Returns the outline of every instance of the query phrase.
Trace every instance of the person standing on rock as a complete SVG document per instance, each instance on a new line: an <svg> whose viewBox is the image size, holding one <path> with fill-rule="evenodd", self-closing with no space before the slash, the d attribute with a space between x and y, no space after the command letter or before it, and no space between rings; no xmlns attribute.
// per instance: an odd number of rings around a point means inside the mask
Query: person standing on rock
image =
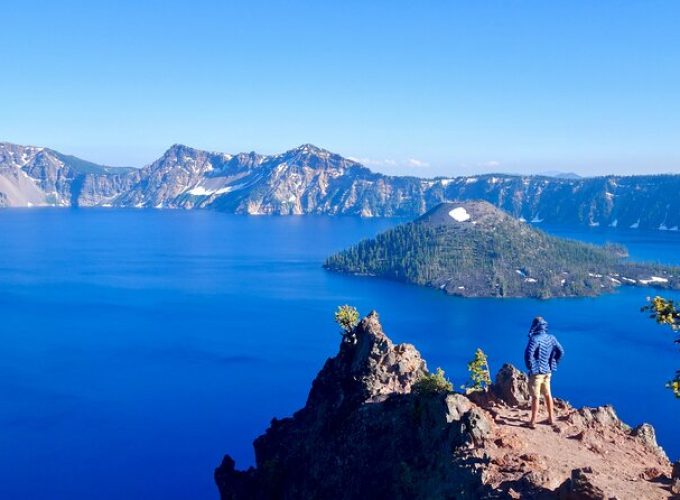
<svg viewBox="0 0 680 500"><path fill-rule="evenodd" d="M529 424L529 428L535 428L536 421L541 394L544 396L548 412L548 424L555 425L553 402L550 385L551 375L564 355L564 350L554 335L548 333L548 323L540 316L533 319L529 332L529 340L525 350L525 363L528 370L531 399L531 418Z"/></svg>

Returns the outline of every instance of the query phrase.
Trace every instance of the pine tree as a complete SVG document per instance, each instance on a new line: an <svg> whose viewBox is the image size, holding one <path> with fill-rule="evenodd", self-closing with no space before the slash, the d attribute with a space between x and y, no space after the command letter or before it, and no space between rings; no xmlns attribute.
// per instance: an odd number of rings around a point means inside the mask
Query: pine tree
<svg viewBox="0 0 680 500"><path fill-rule="evenodd" d="M491 383L490 371L486 354L479 348L477 348L473 359L468 364L468 369L470 373L470 383L466 388L475 391L482 390L486 390Z"/></svg>
<svg viewBox="0 0 680 500"><path fill-rule="evenodd" d="M673 300L669 300L659 296L652 298L648 298L649 304L640 309L644 312L650 312L650 318L654 319L659 324L666 325L676 332L680 332L680 312ZM676 398L680 398L680 370L677 370L674 378L667 383L667 387L672 390ZM680 344L680 334L674 342Z"/></svg>

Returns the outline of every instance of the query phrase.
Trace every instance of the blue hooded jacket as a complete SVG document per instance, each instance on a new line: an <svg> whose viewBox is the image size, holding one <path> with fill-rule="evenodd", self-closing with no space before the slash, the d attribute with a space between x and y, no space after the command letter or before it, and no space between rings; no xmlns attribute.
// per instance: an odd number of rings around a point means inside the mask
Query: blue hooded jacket
<svg viewBox="0 0 680 500"><path fill-rule="evenodd" d="M532 323L529 333L529 340L525 352L525 362L529 375L544 374L548 374L557 369L557 366L564 354L564 350L556 338L547 331L547 322L541 318L536 318Z"/></svg>

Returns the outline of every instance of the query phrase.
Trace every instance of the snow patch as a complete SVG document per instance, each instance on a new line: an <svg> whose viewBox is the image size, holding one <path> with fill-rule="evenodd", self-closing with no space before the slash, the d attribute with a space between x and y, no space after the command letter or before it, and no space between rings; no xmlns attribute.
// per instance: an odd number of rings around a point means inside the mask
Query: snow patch
<svg viewBox="0 0 680 500"><path fill-rule="evenodd" d="M613 228L616 228L618 224L618 219L616 219L610 223L609 226Z"/></svg>
<svg viewBox="0 0 680 500"><path fill-rule="evenodd" d="M537 279L528 277L530 278L526 278L523 280L527 283L536 283L537 281Z"/></svg>
<svg viewBox="0 0 680 500"><path fill-rule="evenodd" d="M668 283L669 280L663 277L651 276L651 278L645 280L641 279L638 281L642 284L647 285L653 283Z"/></svg>
<svg viewBox="0 0 680 500"><path fill-rule="evenodd" d="M639 218L638 220L629 227L632 229L637 229L639 228L640 220Z"/></svg>
<svg viewBox="0 0 680 500"><path fill-rule="evenodd" d="M197 186L199 187L192 188L191 190L187 191L187 193L195 196L206 196L212 193L212 191L207 190L203 187L201 186Z"/></svg>
<svg viewBox="0 0 680 500"><path fill-rule="evenodd" d="M449 211L449 216L455 220L459 222L463 222L468 221L471 217L470 215L464 207L458 207Z"/></svg>
<svg viewBox="0 0 680 500"><path fill-rule="evenodd" d="M207 189L203 186L197 186L187 191L187 194L198 196L207 196L225 194L242 188L245 184L236 184L238 185L227 186L217 189Z"/></svg>

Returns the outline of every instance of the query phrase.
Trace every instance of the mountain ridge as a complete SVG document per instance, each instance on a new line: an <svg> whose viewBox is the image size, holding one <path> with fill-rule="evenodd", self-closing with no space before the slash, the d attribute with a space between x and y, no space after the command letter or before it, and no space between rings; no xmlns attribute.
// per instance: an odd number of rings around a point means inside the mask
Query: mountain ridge
<svg viewBox="0 0 680 500"><path fill-rule="evenodd" d="M262 215L301 215L306 214L355 215L367 217L417 217L443 201L483 199L519 218L538 223L593 227L640 228L677 231L680 226L680 175L668 174L571 178L502 174L427 178L387 175L373 171L356 161L311 144L303 144L279 154L263 155L253 152L232 154L202 150L177 143L168 148L158 159L141 168L107 167L46 148L0 143L0 207L53 206L157 208L208 208L232 213Z"/></svg>

